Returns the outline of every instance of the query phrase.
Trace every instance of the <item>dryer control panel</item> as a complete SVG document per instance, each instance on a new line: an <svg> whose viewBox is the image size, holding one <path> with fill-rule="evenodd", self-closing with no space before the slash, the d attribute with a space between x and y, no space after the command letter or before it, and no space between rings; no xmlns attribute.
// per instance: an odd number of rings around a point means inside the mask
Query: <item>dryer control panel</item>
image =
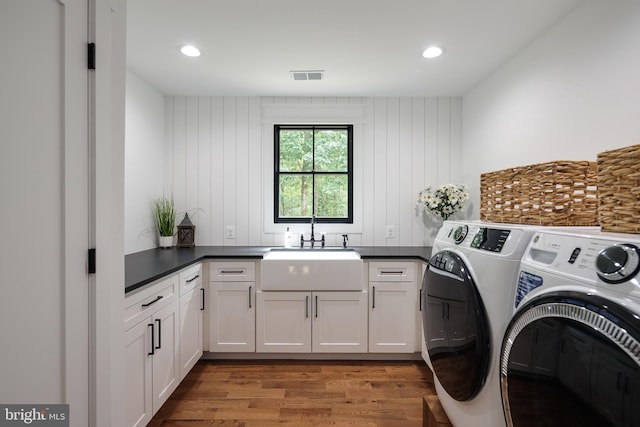
<svg viewBox="0 0 640 427"><path fill-rule="evenodd" d="M530 226L491 223L454 221L449 220L444 222L435 240L433 248L434 252L449 248L459 248L464 251L480 251L484 254L489 254L507 259L520 260L529 241L535 229Z"/></svg>
<svg viewBox="0 0 640 427"><path fill-rule="evenodd" d="M471 248L484 250L492 252L501 252L510 235L511 230L507 229L501 229L486 227L470 227L465 224L450 227L447 238L452 240L457 245L463 244L469 235L470 240L468 244Z"/></svg>
<svg viewBox="0 0 640 427"><path fill-rule="evenodd" d="M569 278L584 284L640 297L640 257L638 252L639 240L637 235L634 240L625 242L606 233L598 233L582 234L578 232L545 231L536 233L533 237L523 257L521 270L527 270L528 265L558 276Z"/></svg>

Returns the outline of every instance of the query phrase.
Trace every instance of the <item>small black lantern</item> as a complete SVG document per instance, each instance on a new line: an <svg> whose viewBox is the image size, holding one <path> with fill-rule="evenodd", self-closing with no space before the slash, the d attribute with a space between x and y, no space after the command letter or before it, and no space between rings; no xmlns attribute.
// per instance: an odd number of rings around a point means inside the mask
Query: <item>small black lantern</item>
<svg viewBox="0 0 640 427"><path fill-rule="evenodd" d="M186 212L183 221L177 226L177 247L182 248L187 248L195 246L195 226L189 218Z"/></svg>

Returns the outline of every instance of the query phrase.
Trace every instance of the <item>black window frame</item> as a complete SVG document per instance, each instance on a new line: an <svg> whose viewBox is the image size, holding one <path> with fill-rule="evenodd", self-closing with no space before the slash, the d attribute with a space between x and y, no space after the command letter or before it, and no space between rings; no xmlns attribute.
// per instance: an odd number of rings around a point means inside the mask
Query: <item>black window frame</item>
<svg viewBox="0 0 640 427"><path fill-rule="evenodd" d="M315 216L316 203L315 202L315 176L322 175L331 175L342 174L347 176L348 184L348 213L347 217L315 217L315 223L324 223L353 224L353 124L311 124L307 125L297 124L293 125L287 124L274 124L274 223L308 223L311 217L280 217L279 204L280 175L313 175L312 200L312 215ZM314 135L316 130L347 130L347 172L335 171L315 171L315 140L313 145L314 165L311 171L289 172L280 172L280 130L311 130Z"/></svg>

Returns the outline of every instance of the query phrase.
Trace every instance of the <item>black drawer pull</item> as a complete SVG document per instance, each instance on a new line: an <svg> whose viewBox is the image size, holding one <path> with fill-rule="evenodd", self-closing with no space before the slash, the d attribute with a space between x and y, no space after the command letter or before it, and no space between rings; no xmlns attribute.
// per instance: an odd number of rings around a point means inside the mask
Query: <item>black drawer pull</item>
<svg viewBox="0 0 640 427"><path fill-rule="evenodd" d="M381 270L380 273L380 275L401 275L405 272L402 270Z"/></svg>
<svg viewBox="0 0 640 427"><path fill-rule="evenodd" d="M206 289L202 288L201 289L202 302L200 310L203 311L205 310L205 290Z"/></svg>
<svg viewBox="0 0 640 427"><path fill-rule="evenodd" d="M140 305L144 308L148 307L157 302L163 298L163 296L159 295L161 296L156 296L158 297L154 300L148 303Z"/></svg>
<svg viewBox="0 0 640 427"><path fill-rule="evenodd" d="M221 269L220 274L240 274L244 273L244 270L222 270Z"/></svg>
<svg viewBox="0 0 640 427"><path fill-rule="evenodd" d="M200 277L199 274L195 276L190 279L186 280L186 283L190 283L192 282Z"/></svg>

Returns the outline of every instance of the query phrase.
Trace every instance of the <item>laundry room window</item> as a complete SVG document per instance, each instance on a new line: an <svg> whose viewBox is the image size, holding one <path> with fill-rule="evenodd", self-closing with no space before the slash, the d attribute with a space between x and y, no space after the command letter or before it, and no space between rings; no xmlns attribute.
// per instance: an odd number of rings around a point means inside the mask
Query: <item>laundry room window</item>
<svg viewBox="0 0 640 427"><path fill-rule="evenodd" d="M275 155L274 182L274 219L276 223L307 223L313 216L318 223L353 223L353 125L274 125L274 151Z"/></svg>

